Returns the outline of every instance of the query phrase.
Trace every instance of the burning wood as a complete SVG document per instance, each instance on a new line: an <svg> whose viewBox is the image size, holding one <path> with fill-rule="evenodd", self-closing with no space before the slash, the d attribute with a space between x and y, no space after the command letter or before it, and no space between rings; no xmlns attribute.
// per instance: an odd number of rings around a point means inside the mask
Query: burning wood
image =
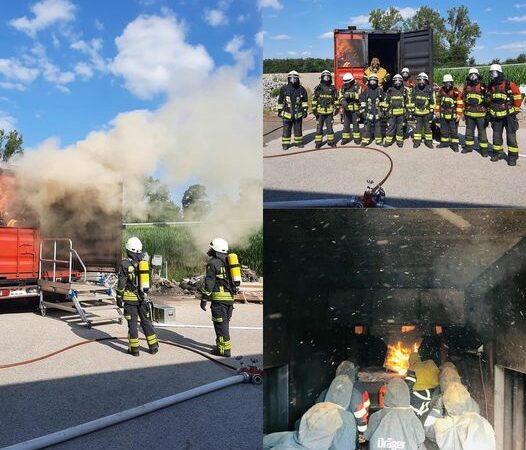
<svg viewBox="0 0 526 450"><path fill-rule="evenodd" d="M407 346L403 345L402 341L397 341L396 345L388 345L388 350L386 358L384 365L385 368L397 373L401 375L405 375L409 367L409 358L412 353L418 351L419 346L416 342Z"/></svg>

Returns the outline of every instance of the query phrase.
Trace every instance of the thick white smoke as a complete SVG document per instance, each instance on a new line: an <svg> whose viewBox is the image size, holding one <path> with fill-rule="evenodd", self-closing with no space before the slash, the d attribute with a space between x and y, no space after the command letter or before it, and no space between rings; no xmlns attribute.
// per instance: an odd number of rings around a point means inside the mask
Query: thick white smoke
<svg viewBox="0 0 526 450"><path fill-rule="evenodd" d="M236 45L226 46L236 59L236 64L212 69L209 58L202 46L192 47L184 42L184 27L173 17L141 16L129 25L116 42L120 52L113 61L111 71L123 76L126 84L135 94L146 98L164 90L167 94L167 102L156 111L138 110L119 114L112 122L109 131L93 131L85 139L63 149L57 139L50 139L26 153L18 163L17 178L26 203L36 212L43 229L56 226L57 205L68 203L68 224L82 230L100 212L114 213L121 210L120 186L122 182L124 210L141 220L147 211L143 201L143 177L159 172L163 181L174 187L188 185L190 180L197 180L206 187L214 205L210 226L199 231L198 244L203 245L214 236L222 235L238 244L256 227L261 224L262 196L261 137L262 133L260 81L247 76L251 63L251 52L239 50L242 44L237 36ZM141 54L159 54L163 69L152 67L157 76L141 92L139 81L148 78L142 73L138 76L138 69L145 61L137 61ZM163 54L162 49L169 43L181 52ZM146 72L157 62L149 60L142 68ZM144 48L145 42L151 44L155 48ZM157 35L161 31L165 34L162 39ZM240 183L245 187L240 194ZM137 41L135 33L143 39ZM191 63L192 59L203 64Z"/></svg>

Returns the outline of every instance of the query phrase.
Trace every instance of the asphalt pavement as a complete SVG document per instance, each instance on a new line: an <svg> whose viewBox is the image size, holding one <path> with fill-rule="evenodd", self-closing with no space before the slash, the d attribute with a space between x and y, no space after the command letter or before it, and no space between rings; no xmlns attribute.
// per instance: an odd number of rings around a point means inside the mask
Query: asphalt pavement
<svg viewBox="0 0 526 450"><path fill-rule="evenodd" d="M504 159L494 163L476 151L467 154L457 153L448 148L442 149L429 149L422 144L419 149L413 149L412 139L406 139L402 149L394 145L386 149L373 144L366 148L338 148L329 150L326 143L321 150L293 155L298 149L294 147L286 151L281 150L281 130L271 131L280 125L278 121L267 121L264 128L268 134L264 138L264 157L287 154L291 156L264 159L264 202L295 200L337 198L363 195L369 180L377 183L387 175L390 165L387 157L369 148L375 147L386 151L393 160L393 171L383 186L386 193L386 204L396 207L526 207L526 128L518 130L518 141L522 152L516 167L510 167ZM304 128L305 150L314 150L314 120L308 120ZM337 143L340 147L342 124L336 123L335 127ZM462 143L465 129L463 122L459 128ZM491 144L492 132L489 127L488 136Z"/></svg>
<svg viewBox="0 0 526 450"><path fill-rule="evenodd" d="M0 398L1 412L0 447L24 441L127 409L233 375L234 371L219 366L197 354L161 343L159 354L150 355L141 340L142 351L138 359L128 355L126 340L87 344L32 364L0 370ZM52 447L56 449L142 449L156 448L171 449L205 449L260 448L262 436L262 386L243 384L224 389ZM60 311L48 310L48 317L41 317L26 301L21 308L0 307L0 325L3 337L0 365L37 357L84 339L112 336L127 336L126 325L110 324L97 326L91 329L59 319ZM176 342L207 352L212 348L215 338L209 311L200 311L198 300L176 300L165 297L158 302L176 306L176 323L205 326L206 328L165 328L156 330L160 339ZM237 367L239 363L234 357L238 355L257 359L262 366L262 304L236 304L232 322L233 357L221 359ZM233 327L250 327L238 330Z"/></svg>

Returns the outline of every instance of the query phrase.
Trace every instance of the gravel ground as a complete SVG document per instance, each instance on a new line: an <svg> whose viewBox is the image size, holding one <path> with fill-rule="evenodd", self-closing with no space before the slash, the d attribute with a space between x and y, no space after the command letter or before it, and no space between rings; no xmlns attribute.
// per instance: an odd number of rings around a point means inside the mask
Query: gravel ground
<svg viewBox="0 0 526 450"><path fill-rule="evenodd" d="M476 152L468 154L455 153L449 149L429 149L422 145L419 149L412 149L412 140L406 140L402 150L395 145L386 150L395 162L393 172L384 185L387 205L401 207L526 207L526 186L523 182L526 176L526 159L521 157L516 167L509 167L505 160L493 163ZM362 195L369 179L379 182L386 174L389 168L389 162L385 156L370 150L362 149L342 149L333 151L322 151L294 156L264 160L264 201L275 201L341 197L352 195ZM282 154L280 138L281 129L265 137L264 156ZM314 149L314 120L305 124L305 150ZM521 128L518 132L519 145L526 143L526 128ZM341 126L337 118L335 127L337 142L341 140ZM462 140L465 127L461 126L459 130ZM490 128L487 135L491 143L492 133Z"/></svg>
<svg viewBox="0 0 526 450"><path fill-rule="evenodd" d="M126 341L86 344L37 363L1 370L0 403L2 407L2 426L0 430L0 447L40 436L196 387L200 385L231 376L234 372L215 364L192 352L163 344L155 357L144 351L138 359L126 355ZM247 384L231 387L53 447L57 449L129 449L158 448L201 449L260 448L262 424L262 387ZM70 325L59 319L57 311L49 310L46 319L31 311L25 302L21 308L0 308L0 323L3 333L3 348L0 354L0 365L35 357L87 338L126 335L126 326L116 324L100 325L91 330L79 325ZM213 328L173 328L157 330L161 339L182 343L204 351L209 351L215 339ZM177 323L211 326L210 313L201 311L197 300L180 300L163 297L161 303L175 305ZM232 330L233 354L262 358L262 330ZM232 326L262 327L262 306L257 304L236 304ZM234 366L239 363L232 358L225 360Z"/></svg>

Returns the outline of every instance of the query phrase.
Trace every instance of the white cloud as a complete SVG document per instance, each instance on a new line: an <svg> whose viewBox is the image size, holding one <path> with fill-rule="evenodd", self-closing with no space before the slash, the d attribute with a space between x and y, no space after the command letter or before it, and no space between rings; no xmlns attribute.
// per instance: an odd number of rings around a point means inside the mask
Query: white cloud
<svg viewBox="0 0 526 450"><path fill-rule="evenodd" d="M349 24L357 26L358 28L363 27L369 27L370 25L369 20L369 16L367 15L358 15L360 16L355 16L350 18L349 20Z"/></svg>
<svg viewBox="0 0 526 450"><path fill-rule="evenodd" d="M80 62L75 65L74 72L85 80L88 80L92 78L94 74L92 67L88 64L84 62Z"/></svg>
<svg viewBox="0 0 526 450"><path fill-rule="evenodd" d="M42 70L42 74L45 80L53 84L58 88L63 91L64 85L73 82L75 79L75 73L70 71L63 71L48 58L44 46L38 43L34 45L31 51L36 56L39 66Z"/></svg>
<svg viewBox="0 0 526 450"><path fill-rule="evenodd" d="M175 83L179 83L204 80L213 66L213 61L203 46L199 45L194 46L185 42L185 33L184 26L173 17L148 16L142 15L127 25L123 33L115 39L118 53L111 64L111 71L116 75L124 78L126 88L140 98L148 99L157 94L165 92Z"/></svg>
<svg viewBox="0 0 526 450"><path fill-rule="evenodd" d="M301 53L303 56L307 56L311 54L311 52L309 51L304 51Z"/></svg>
<svg viewBox="0 0 526 450"><path fill-rule="evenodd" d="M333 31L329 31L324 33L323 33L318 36L321 39L328 39L333 38L334 34L334 32Z"/></svg>
<svg viewBox="0 0 526 450"><path fill-rule="evenodd" d="M241 50L244 45L244 40L243 36L236 35L225 46L224 50L232 55L239 65L244 68L249 68L253 67L254 63L254 56L253 51L249 49L245 50Z"/></svg>
<svg viewBox="0 0 526 450"><path fill-rule="evenodd" d="M107 62L100 54L101 49L102 51L103 42L101 38L96 38L89 41L80 40L76 41L71 44L71 48L76 50L89 56L91 63L95 69L101 72L105 72L107 69Z"/></svg>
<svg viewBox="0 0 526 450"><path fill-rule="evenodd" d="M416 14L417 11L418 10L411 7L405 7L403 8L397 7L394 8L398 9L401 15L404 20L408 19L412 17Z"/></svg>
<svg viewBox="0 0 526 450"><path fill-rule="evenodd" d="M514 42L496 47L497 50L525 50L526 48L526 41L517 41L519 42Z"/></svg>
<svg viewBox="0 0 526 450"><path fill-rule="evenodd" d="M512 16L514 17L509 17L508 16L507 21L514 22L526 22L526 16Z"/></svg>
<svg viewBox="0 0 526 450"><path fill-rule="evenodd" d="M485 46L481 45L479 46L477 46L473 47L473 50L481 50L485 49Z"/></svg>
<svg viewBox="0 0 526 450"><path fill-rule="evenodd" d="M283 6L280 1L281 0L258 0L258 7L259 9L268 8L266 7L271 8L276 10L280 10L284 7Z"/></svg>
<svg viewBox="0 0 526 450"><path fill-rule="evenodd" d="M16 119L4 111L0 111L0 129L5 130L3 131L8 132L16 129Z"/></svg>
<svg viewBox="0 0 526 450"><path fill-rule="evenodd" d="M240 14L236 19L238 23L243 23L247 22L250 18L250 15L248 14Z"/></svg>
<svg viewBox="0 0 526 450"><path fill-rule="evenodd" d="M35 36L37 32L58 22L69 22L75 19L75 5L68 0L44 0L33 5L30 9L34 16L32 19L25 16L11 20L9 24L15 28L31 36Z"/></svg>
<svg viewBox="0 0 526 450"><path fill-rule="evenodd" d="M522 3L524 4L514 4L514 7L517 8L522 8L526 7L526 4Z"/></svg>
<svg viewBox="0 0 526 450"><path fill-rule="evenodd" d="M293 56L298 55L298 52L296 51L288 51L287 54Z"/></svg>
<svg viewBox="0 0 526 450"><path fill-rule="evenodd" d="M205 20L209 25L214 27L228 24L228 19L226 15L222 10L218 9L210 9L205 11L205 15L204 16Z"/></svg>
<svg viewBox="0 0 526 450"><path fill-rule="evenodd" d="M19 61L15 59L0 59L0 74L4 76L10 83L21 83L22 85L26 85L31 83L38 77L39 73L39 69L32 68L25 66Z"/></svg>
<svg viewBox="0 0 526 450"><path fill-rule="evenodd" d="M95 27L97 30L98 31L103 31L104 29L104 25L100 20L96 19L94 23Z"/></svg>
<svg viewBox="0 0 526 450"><path fill-rule="evenodd" d="M255 41L258 46L263 47L264 41L264 35L267 33L264 31L260 31L256 33L255 37Z"/></svg>
<svg viewBox="0 0 526 450"><path fill-rule="evenodd" d="M492 10L492 8L490 7L486 7L484 11L487 12L491 12Z"/></svg>
<svg viewBox="0 0 526 450"><path fill-rule="evenodd" d="M20 83L16 83L7 81L3 81L1 82L0 83L0 87L5 89L14 90L24 91L26 88L26 86Z"/></svg>
<svg viewBox="0 0 526 450"><path fill-rule="evenodd" d="M270 38L273 40L277 40L279 41L284 40L288 40L292 38L289 35L285 34L278 34L280 35L275 35Z"/></svg>

